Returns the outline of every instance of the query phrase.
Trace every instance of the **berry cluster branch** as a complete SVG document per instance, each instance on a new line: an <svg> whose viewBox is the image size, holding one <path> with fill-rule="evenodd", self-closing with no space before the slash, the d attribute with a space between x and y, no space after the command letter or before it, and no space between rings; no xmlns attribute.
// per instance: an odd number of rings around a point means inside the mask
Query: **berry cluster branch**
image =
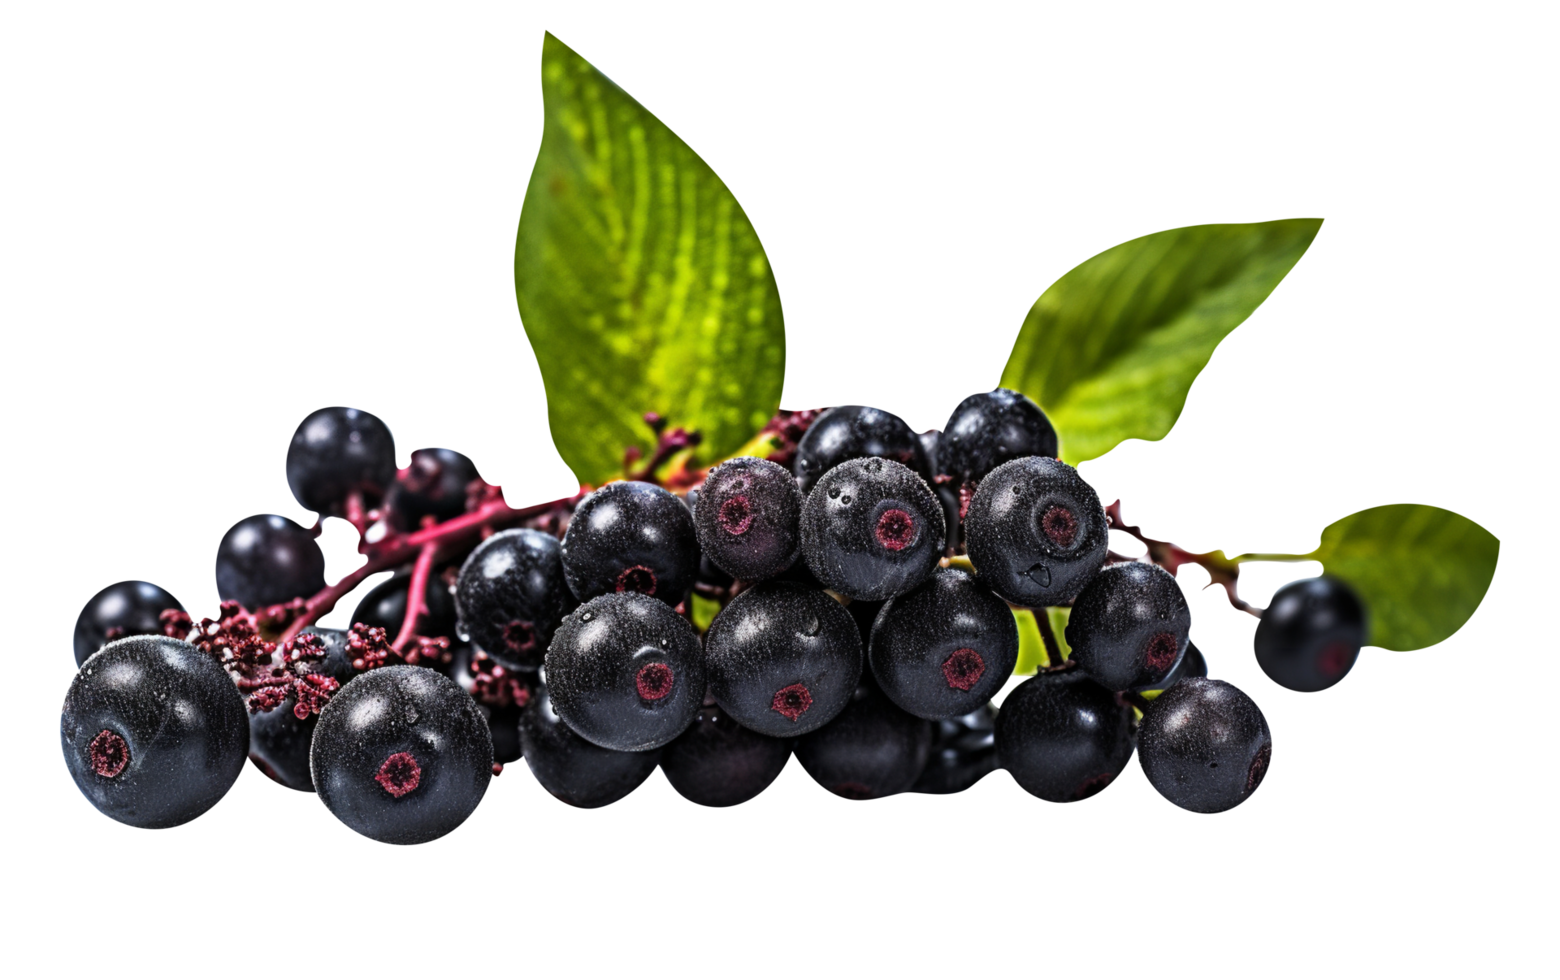
<svg viewBox="0 0 1560 980"><path fill-rule="evenodd" d="M390 645L399 651L404 651L408 643L413 639L418 621L427 611L426 592L432 568L439 551L439 544L435 542L424 545L419 552L411 574L404 618L397 634Z"/></svg>
<svg viewBox="0 0 1560 980"><path fill-rule="evenodd" d="M1239 561L1226 557L1220 549L1204 553L1192 553L1170 542L1147 537L1138 526L1126 524L1121 515L1121 503L1119 499L1106 508L1110 529L1124 531L1146 546L1149 560L1175 575L1183 564L1195 564L1207 571L1213 584L1223 587L1232 606L1259 618L1262 610L1240 599L1237 590Z"/></svg>

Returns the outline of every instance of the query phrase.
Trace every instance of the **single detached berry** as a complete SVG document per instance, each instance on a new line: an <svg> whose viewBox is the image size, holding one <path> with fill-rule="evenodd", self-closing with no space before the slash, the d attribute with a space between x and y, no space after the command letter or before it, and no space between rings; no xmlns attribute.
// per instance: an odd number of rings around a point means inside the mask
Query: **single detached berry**
<svg viewBox="0 0 1560 980"><path fill-rule="evenodd" d="M837 795L852 800L875 799L908 791L926 767L932 742L932 724L900 710L871 684L862 684L840 715L823 727L799 740L794 751L799 761L817 783Z"/></svg>
<svg viewBox="0 0 1560 980"><path fill-rule="evenodd" d="M352 616L352 622L383 629L392 640L399 632L405 617L411 579L411 571L401 571L373 588L358 605ZM439 574L429 575L424 592L424 610L414 629L419 635L431 637L455 637L457 616L456 604L448 583Z"/></svg>
<svg viewBox="0 0 1560 980"><path fill-rule="evenodd" d="M683 501L663 488L642 481L613 482L588 495L576 510L563 537L562 554L565 574L570 590L582 601L607 593L634 592L649 595L673 607L681 602L693 583L699 567L700 553L692 518Z"/></svg>
<svg viewBox="0 0 1560 980"><path fill-rule="evenodd" d="M488 728L474 701L450 679L428 668L398 665L367 671L343 686L321 712L314 733L311 756L314 785L322 801L338 819L360 834L385 843L414 844L436 839L459 827L481 801L492 775L493 751Z"/></svg>
<svg viewBox="0 0 1560 980"><path fill-rule="evenodd" d="M1326 576L1292 582L1278 591L1262 616L1254 637L1257 663L1272 680L1291 690L1309 692L1326 689L1341 680L1352 668L1367 637L1367 619L1363 602L1352 588L1339 579Z"/></svg>
<svg viewBox="0 0 1560 980"><path fill-rule="evenodd" d="M553 638L545 658L546 679L554 709L575 732L596 745L619 751L646 751L664 746L688 728L697 713L707 688L699 637L690 623L664 603L635 592L598 595L567 616Z"/></svg>
<svg viewBox="0 0 1560 980"><path fill-rule="evenodd" d="M427 518L439 524L465 513L469 486L480 478L474 463L460 452L439 448L414 450L409 466L396 474L385 498L387 518L392 527L403 532L415 531Z"/></svg>
<svg viewBox="0 0 1560 980"><path fill-rule="evenodd" d="M926 483L914 471L894 461L874 457L845 461L823 475L805 502L801 524L803 553L810 570L826 587L854 599L881 600L910 591L930 577L944 551L945 527L941 505Z"/></svg>
<svg viewBox="0 0 1560 980"><path fill-rule="evenodd" d="M1000 464L1024 457L1056 457L1058 445L1056 432L1040 408L1026 396L1014 391L999 388L993 391L971 395L957 406L945 426L939 448L937 473L955 486L975 485Z"/></svg>
<svg viewBox="0 0 1560 980"><path fill-rule="evenodd" d="M809 493L822 475L847 460L876 457L892 460L911 468L924 477L930 478L932 472L919 438L901 418L888 412L865 406L841 406L827 410L814 421L799 441L792 466L803 493Z"/></svg>
<svg viewBox="0 0 1560 980"><path fill-rule="evenodd" d="M737 805L755 797L770 785L783 769L791 754L790 741L760 734L743 727L717 705L710 704L701 708L692 726L663 750L661 768L674 789L685 798L700 805L718 807Z"/></svg>
<svg viewBox="0 0 1560 980"><path fill-rule="evenodd" d="M521 716L520 733L524 759L538 782L557 799L572 806L583 808L603 807L624 798L641 785L657 767L664 750L658 749L642 752L623 752L602 748L582 738L566 725L553 709L547 688L542 687Z"/></svg>
<svg viewBox="0 0 1560 980"><path fill-rule="evenodd" d="M561 544L557 538L532 529L516 529L493 534L473 551L460 570L455 592L460 625L473 642L496 661L510 669L538 669L558 625L576 602L565 581Z"/></svg>
<svg viewBox="0 0 1560 980"><path fill-rule="evenodd" d="M790 582L768 580L740 593L713 619L705 640L705 659L710 689L719 705L742 726L773 737L792 737L818 729L838 714L850 699L864 668L862 646L856 624L841 605L822 591Z"/></svg>
<svg viewBox="0 0 1560 980"><path fill-rule="evenodd" d="M1095 491L1069 465L1047 457L1031 456L1004 462L981 479L963 519L968 556L984 582L1009 602L1035 608L1063 603L1075 597L1105 563L1108 547L1108 522Z"/></svg>
<svg viewBox="0 0 1560 980"><path fill-rule="evenodd" d="M1101 686L1080 669L1041 673L1017 686L1005 699L996 720L996 748L999 765L1008 770L1025 791L1049 802L1073 802L1093 796L1112 782L1126 766L1134 751L1133 710L1113 692Z"/></svg>
<svg viewBox="0 0 1560 980"><path fill-rule="evenodd" d="M91 658L73 680L62 710L60 732L65 761L79 789L105 816L144 829L182 825L206 812L224 796L242 770L249 746L249 730L243 698L218 662L185 642L166 637L141 635L113 641Z"/></svg>
<svg viewBox="0 0 1560 980"><path fill-rule="evenodd" d="M1161 684L1180 660L1189 641L1190 611L1175 577L1161 567L1144 562L1123 562L1103 569L1077 597L1066 628L1066 639L1072 648L1071 659L1105 687L1115 692Z"/></svg>
<svg viewBox="0 0 1560 980"><path fill-rule="evenodd" d="M875 681L896 705L916 716L932 720L956 718L977 710L999 691L1016 666L1020 642L1015 620L1009 605L964 570L940 567L926 583L903 595L887 600L870 634L869 661Z"/></svg>
<svg viewBox="0 0 1560 980"><path fill-rule="evenodd" d="M160 615L166 609L185 611L177 599L159 586L143 581L123 581L104 588L90 599L79 614L74 631L74 652L78 667L109 641L131 635L158 635L164 633Z"/></svg>
<svg viewBox="0 0 1560 980"><path fill-rule="evenodd" d="M229 529L219 544L216 561L216 581L221 600L237 602L252 611L316 593L325 588L323 554L311 533L289 519L275 515L257 515L242 520Z"/></svg>
<svg viewBox="0 0 1560 980"><path fill-rule="evenodd" d="M353 497L364 511L377 505L397 475L393 435L379 418L354 408L332 407L314 411L300 424L291 441L286 460L287 480L295 498L305 508L323 514L346 517Z"/></svg>
<svg viewBox="0 0 1560 980"><path fill-rule="evenodd" d="M533 671L510 670L469 644L462 644L454 650L451 667L451 676L461 688L471 694L487 721L493 743L495 763L509 763L522 757L519 727L523 712L536 696L539 675Z"/></svg>
<svg viewBox="0 0 1560 980"><path fill-rule="evenodd" d="M312 626L305 629L289 644L283 644L277 659L298 658L294 661L277 665L277 673L291 673L303 682L281 689L288 692L279 698L251 695L248 700L250 737L249 756L251 762L271 779L291 789L306 792L314 792L309 751L322 704L318 698L308 698L300 705L298 691L313 694L330 686L319 683L323 677L343 686L359 672L352 667L353 653L348 649L348 631ZM324 701L335 693L331 690Z"/></svg>
<svg viewBox="0 0 1560 980"><path fill-rule="evenodd" d="M996 707L989 703L961 717L934 722L933 740L926 766L911 788L911 792L940 795L963 792L996 768L995 733Z"/></svg>
<svg viewBox="0 0 1560 980"><path fill-rule="evenodd" d="M1270 764L1272 739L1264 717L1255 703L1239 689L1226 682L1204 678L1185 678L1158 696L1144 712L1138 734L1140 763L1151 784L1167 799L1185 809L1205 813L1222 812L1242 803L1258 788Z"/></svg>
<svg viewBox="0 0 1560 980"><path fill-rule="evenodd" d="M802 495L791 472L773 462L753 457L740 457L720 464L709 472L699 493L693 516L699 544L706 558L737 580L754 581L771 577L793 564L799 554Z"/></svg>

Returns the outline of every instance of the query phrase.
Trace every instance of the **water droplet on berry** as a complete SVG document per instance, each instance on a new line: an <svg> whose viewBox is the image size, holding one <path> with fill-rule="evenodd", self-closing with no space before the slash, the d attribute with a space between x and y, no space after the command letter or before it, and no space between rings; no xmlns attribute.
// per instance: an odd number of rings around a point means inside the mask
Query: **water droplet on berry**
<svg viewBox="0 0 1560 980"><path fill-rule="evenodd" d="M840 489L837 487L831 487L829 491L829 495L831 499L837 499L840 495Z"/></svg>
<svg viewBox="0 0 1560 980"><path fill-rule="evenodd" d="M588 611L581 614L581 622L588 622L592 620L594 616L593 612Z"/></svg>
<svg viewBox="0 0 1560 980"><path fill-rule="evenodd" d="M417 710L412 705L407 705L405 713L406 721L408 725L415 725L419 718Z"/></svg>
<svg viewBox="0 0 1560 980"><path fill-rule="evenodd" d="M847 506L851 503L852 499L850 495L846 494L841 497L840 500L841 504Z"/></svg>
<svg viewBox="0 0 1560 980"><path fill-rule="evenodd" d="M1036 563L1029 568L1026 573L1036 584L1043 588L1049 587L1051 580L1051 574L1049 568L1042 563Z"/></svg>
<svg viewBox="0 0 1560 980"><path fill-rule="evenodd" d="M816 636L819 632L821 628L821 624L817 616L812 616L804 623L801 631L803 635L810 636Z"/></svg>

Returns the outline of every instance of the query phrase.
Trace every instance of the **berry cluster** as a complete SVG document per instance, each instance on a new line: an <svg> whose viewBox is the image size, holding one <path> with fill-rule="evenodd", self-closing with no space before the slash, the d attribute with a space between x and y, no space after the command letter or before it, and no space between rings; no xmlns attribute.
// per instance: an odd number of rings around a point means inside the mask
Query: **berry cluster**
<svg viewBox="0 0 1560 980"><path fill-rule="evenodd" d="M916 435L899 417L863 405L781 415L767 429L773 451L658 480L658 466L697 438L648 416L663 445L634 477L529 509L511 509L462 454L421 448L398 470L392 434L378 418L356 409L322 408L300 424L287 455L287 480L299 504L357 527L364 566L329 586L314 529L269 514L235 523L216 550L219 617L195 622L170 593L142 581L113 584L88 601L74 629L78 672L65 702L60 731L67 763L81 791L104 813L134 826L168 827L198 817L227 791L247 758L279 784L314 793L349 827L379 841L416 844L449 833L472 812L503 765L523 757L546 790L572 806L599 807L627 796L659 766L680 795L706 806L733 806L762 793L794 754L815 781L846 799L871 799L904 792L956 793L1002 767L1030 794L1056 802L1085 799L1111 783L1135 753L1154 788L1182 808L1211 813L1239 805L1261 784L1272 748L1263 714L1241 690L1208 677L1171 564L1124 560L1109 551L1109 530L1134 532L1057 453L1057 435L1042 411L1024 396L1002 389L965 398L942 431ZM1281 590L1256 633L1257 658L1270 677L1297 691L1327 688L1351 668L1366 634L1363 606L1343 582L1316 578ZM1037 609L1046 666L993 704L1021 658L1016 610ZM371 573L395 573L362 600L345 631L313 624ZM1064 650L1045 609L1068 609Z"/></svg>

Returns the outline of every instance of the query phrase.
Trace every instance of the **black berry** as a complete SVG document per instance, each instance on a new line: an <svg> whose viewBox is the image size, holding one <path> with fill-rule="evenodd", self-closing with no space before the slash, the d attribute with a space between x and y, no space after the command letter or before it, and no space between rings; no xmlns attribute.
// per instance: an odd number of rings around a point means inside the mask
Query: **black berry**
<svg viewBox="0 0 1560 980"><path fill-rule="evenodd" d="M1170 801L1186 809L1204 813L1222 812L1240 804L1256 790L1266 773L1271 757L1271 736L1265 719L1256 704L1237 688L1225 682L1203 678L1186 678L1160 694L1145 710L1138 733L1140 762L1151 784Z"/></svg>
<svg viewBox="0 0 1560 980"><path fill-rule="evenodd" d="M511 669L538 669L559 622L577 604L565 581L561 544L557 538L532 529L515 529L492 535L472 552L460 570L455 595L461 629L490 657Z"/></svg>
<svg viewBox="0 0 1560 980"><path fill-rule="evenodd" d="M1208 668L1204 657L1194 643L1188 639L1186 650L1167 676L1156 683L1136 688L1137 691L1152 691L1166 689L1186 677L1208 677Z"/></svg>
<svg viewBox="0 0 1560 980"><path fill-rule="evenodd" d="M242 520L229 529L220 542L216 560L216 579L219 598L237 602L252 611L317 593L325 587L323 554L311 533L289 519L275 515L257 515Z"/></svg>
<svg viewBox="0 0 1560 980"><path fill-rule="evenodd" d="M724 462L709 472L699 493L693 515L699 543L705 557L734 578L750 582L768 578L789 567L799 555L799 522L803 497L791 472L773 462L753 457L741 457Z"/></svg>
<svg viewBox="0 0 1560 980"><path fill-rule="evenodd" d="M594 745L573 732L554 711L546 688L542 687L522 714L520 732L525 761L540 784L557 799L575 807L594 808L608 805L625 797L642 784L656 768L663 751L659 749L642 752L619 752Z"/></svg>
<svg viewBox="0 0 1560 980"><path fill-rule="evenodd" d="M874 457L847 461L831 469L820 479L804 504L801 524L803 553L810 570L826 587L854 599L883 600L913 589L931 575L942 555L946 531L941 505L926 483L914 471L894 461Z"/></svg>
<svg viewBox="0 0 1560 980"><path fill-rule="evenodd" d="M74 628L74 652L78 667L108 641L132 635L155 635L163 632L159 614L168 609L183 611L183 606L167 591L151 583L140 581L123 581L106 587L93 596L81 610Z"/></svg>
<svg viewBox="0 0 1560 980"><path fill-rule="evenodd" d="M588 495L575 511L562 541L563 566L569 587L581 601L613 592L639 592L674 606L682 602L698 572L700 553L692 518L682 500L659 486L637 481L613 482Z"/></svg>
<svg viewBox="0 0 1560 980"><path fill-rule="evenodd" d="M360 834L386 843L415 844L437 839L458 827L477 808L492 776L493 751L488 728L474 701L449 678L424 667L397 665L366 671L342 687L320 714L314 734L311 754L313 781L321 799L336 817Z"/></svg>
<svg viewBox="0 0 1560 980"><path fill-rule="evenodd" d="M1278 591L1262 615L1254 640L1257 661L1267 675L1281 685L1294 691L1311 692L1326 689L1341 680L1352 668L1367 637L1367 621L1364 605L1355 591L1340 579L1325 576L1292 582Z"/></svg>
<svg viewBox="0 0 1560 980"><path fill-rule="evenodd" d="M1019 638L1015 620L1009 605L964 570L940 567L927 582L907 593L887 601L872 630L868 657L875 681L896 705L916 716L932 720L955 718L977 710L1000 690L1018 662Z"/></svg>
<svg viewBox="0 0 1560 980"><path fill-rule="evenodd" d="M691 624L664 603L636 592L599 595L565 618L553 638L545 657L546 680L554 709L575 732L596 745L619 751L646 751L666 745L690 726L706 691L705 669L698 636Z"/></svg>
<svg viewBox="0 0 1560 980"><path fill-rule="evenodd" d="M1070 802L1088 798L1109 785L1129 762L1134 749L1133 713L1126 703L1078 669L1041 673L1019 685L1005 699L996 720L996 748L999 765L1008 770L1025 791L1051 802Z"/></svg>
<svg viewBox="0 0 1560 980"><path fill-rule="evenodd" d="M933 474L919 438L901 418L888 412L865 406L840 406L827 410L811 424L797 445L793 468L803 493L808 493L825 472L848 460L869 457L881 457L906 465L928 478Z"/></svg>
<svg viewBox="0 0 1560 980"><path fill-rule="evenodd" d="M1068 465L1054 459L1034 456L1011 460L987 474L971 498L963 522L968 555L983 581L1009 602L1035 608L1062 603L1075 597L1104 564L1109 546L1107 517L1094 490Z"/></svg>
<svg viewBox="0 0 1560 980"><path fill-rule="evenodd" d="M300 424L291 441L286 460L287 480L295 498L305 508L323 514L345 517L353 494L365 510L377 505L396 477L394 441L389 430L379 418L354 408L332 407L314 411Z"/></svg>
<svg viewBox="0 0 1560 980"><path fill-rule="evenodd" d="M900 710L870 683L859 686L850 702L833 721L799 740L794 751L799 761L816 782L837 795L854 800L875 799L908 791L926 767L932 742L932 724Z"/></svg>
<svg viewBox="0 0 1560 980"><path fill-rule="evenodd" d="M249 698L249 759L267 776L292 790L314 792L310 763L310 749L319 714L306 704L300 712L296 694L290 693L276 704L265 705L259 698ZM348 649L348 631L318 627L308 627L294 641L294 648L307 643L306 637L318 637L320 655L298 663L298 673L329 678L343 685L358 673L352 666L353 653Z"/></svg>
<svg viewBox="0 0 1560 980"><path fill-rule="evenodd" d="M1189 641L1190 611L1180 587L1168 571L1147 562L1123 562L1103 569L1077 597L1066 628L1066 639L1072 648L1071 659L1102 685L1115 692L1161 684L1181 657Z"/></svg>
<svg viewBox="0 0 1560 980"><path fill-rule="evenodd" d="M963 792L996 768L995 735L996 708L989 703L961 717L934 722L933 739L926 766L911 788L911 792L941 795Z"/></svg>
<svg viewBox="0 0 1560 980"><path fill-rule="evenodd" d="M999 388L993 391L971 395L958 405L945 425L939 447L936 472L939 476L946 475L955 487L977 483L999 465L1022 457L1056 457L1058 445L1056 432L1040 408L1026 396L1014 391Z"/></svg>
<svg viewBox="0 0 1560 980"><path fill-rule="evenodd" d="M842 606L824 592L791 582L765 581L741 593L715 617L706 636L705 655L710 689L720 706L744 727L774 737L791 737L818 729L841 711L852 696L863 670L863 652L856 624Z"/></svg>
<svg viewBox="0 0 1560 980"><path fill-rule="evenodd" d="M705 705L700 710L692 726L663 750L661 768L674 789L686 799L705 806L722 807L740 804L755 797L770 785L783 769L791 754L790 741L760 734L743 727L717 705Z"/></svg>
<svg viewBox="0 0 1560 980"><path fill-rule="evenodd" d="M61 715L60 734L65 761L79 789L100 811L118 821L145 829L178 826L203 814L222 798L242 770L250 741L244 701L219 662L183 641L157 636L133 636L111 642L86 662L71 684Z"/></svg>
<svg viewBox="0 0 1560 980"><path fill-rule="evenodd" d="M385 497L386 517L393 528L404 532L416 530L427 517L439 524L465 513L469 486L480 478L473 462L461 453L441 448L429 448L413 451L409 467L397 473Z"/></svg>
<svg viewBox="0 0 1560 980"><path fill-rule="evenodd" d="M411 571L401 571L373 588L358 605L352 616L352 622L383 629L392 640L399 632L405 617L411 579ZM414 630L420 635L430 637L454 637L457 616L455 600L447 583L439 574L428 576L424 594L425 611L419 618Z"/></svg>

